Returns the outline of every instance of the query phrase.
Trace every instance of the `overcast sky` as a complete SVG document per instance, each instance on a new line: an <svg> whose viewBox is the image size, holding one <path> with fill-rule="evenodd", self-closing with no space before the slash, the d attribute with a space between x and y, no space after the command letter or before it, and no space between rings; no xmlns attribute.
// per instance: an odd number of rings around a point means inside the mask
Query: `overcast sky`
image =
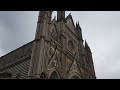
<svg viewBox="0 0 120 90"><path fill-rule="evenodd" d="M66 17L70 12L72 14L74 21L75 22L79 21L81 27L83 32L83 38L87 40L89 45L91 48L93 54L93 58L96 74L97 78L100 79L120 79L120 37L119 39L120 33L120 11L67 11L66 13ZM34 11L16 11L18 12L12 11L0 11L0 56L4 55L9 52L31 41L34 39L35 35L36 28L37 24L38 14L40 12ZM53 18L56 14L56 13L55 11L53 14Z"/></svg>

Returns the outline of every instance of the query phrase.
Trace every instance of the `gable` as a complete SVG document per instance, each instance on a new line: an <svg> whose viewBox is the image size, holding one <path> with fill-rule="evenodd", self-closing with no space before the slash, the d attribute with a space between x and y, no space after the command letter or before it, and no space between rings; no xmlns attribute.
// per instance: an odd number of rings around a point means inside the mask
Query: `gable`
<svg viewBox="0 0 120 90"><path fill-rule="evenodd" d="M81 72L79 68L77 60L78 58L77 59L78 55L76 55L74 60L72 64L68 73L73 72L79 72L77 73L81 74Z"/></svg>
<svg viewBox="0 0 120 90"><path fill-rule="evenodd" d="M61 62L59 58L59 55L57 49L56 49L49 62L48 67L49 69L53 67L61 68Z"/></svg>
<svg viewBox="0 0 120 90"><path fill-rule="evenodd" d="M75 32L75 25L72 17L70 13L66 18L66 23L67 27L70 27L68 28L74 32Z"/></svg>
<svg viewBox="0 0 120 90"><path fill-rule="evenodd" d="M76 60L75 60L72 65L70 71L80 72L79 71L78 66Z"/></svg>

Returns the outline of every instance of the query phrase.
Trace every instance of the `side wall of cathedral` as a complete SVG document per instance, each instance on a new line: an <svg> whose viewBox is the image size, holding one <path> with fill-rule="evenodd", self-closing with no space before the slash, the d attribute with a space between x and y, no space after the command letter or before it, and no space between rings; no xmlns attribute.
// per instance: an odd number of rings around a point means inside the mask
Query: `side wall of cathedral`
<svg viewBox="0 0 120 90"><path fill-rule="evenodd" d="M0 79L10 78L11 79L24 79L28 77L28 71L30 63L31 56L33 44L34 41L33 41L29 43L9 53L4 56L3 55L0 59Z"/></svg>

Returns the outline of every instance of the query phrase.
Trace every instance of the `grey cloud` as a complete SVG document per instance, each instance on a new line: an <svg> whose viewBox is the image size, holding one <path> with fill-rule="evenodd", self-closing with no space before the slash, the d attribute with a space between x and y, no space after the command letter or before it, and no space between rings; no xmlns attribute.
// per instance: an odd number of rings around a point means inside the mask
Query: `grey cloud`
<svg viewBox="0 0 120 90"><path fill-rule="evenodd" d="M0 36L1 38L0 43L1 41L0 45L2 52L1 56L2 55L5 54L29 42L34 39L34 36L36 29L37 22L38 12L30 12L18 11L14 12L16 11L10 12L12 11L8 11L2 12L1 10L0 15L0 33L1 31Z"/></svg>

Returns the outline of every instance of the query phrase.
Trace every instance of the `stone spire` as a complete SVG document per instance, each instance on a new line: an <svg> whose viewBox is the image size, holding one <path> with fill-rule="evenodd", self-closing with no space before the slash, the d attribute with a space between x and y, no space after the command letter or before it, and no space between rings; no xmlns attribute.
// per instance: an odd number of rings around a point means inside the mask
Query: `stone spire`
<svg viewBox="0 0 120 90"><path fill-rule="evenodd" d="M65 11L57 11L57 21L63 21L61 20L65 21Z"/></svg>
<svg viewBox="0 0 120 90"><path fill-rule="evenodd" d="M48 35L48 31L47 31L49 27L49 25L51 22L52 15L52 11L40 11L39 14L37 28L35 38L36 39L40 39L41 35L42 36L46 38L48 38L47 35L48 37L47 33Z"/></svg>
<svg viewBox="0 0 120 90"><path fill-rule="evenodd" d="M49 28L51 23L51 19L52 11L41 11L39 14L37 27L35 39L33 46L33 48L31 58L29 72L28 74L29 78L41 78L41 77L46 75L46 72L45 74L47 67L48 53L47 53L49 49L49 38L50 40L49 35Z"/></svg>
<svg viewBox="0 0 120 90"><path fill-rule="evenodd" d="M82 31L81 27L80 27L79 23L80 22L76 23L76 32L78 36L78 38L80 41L81 39L83 43Z"/></svg>

